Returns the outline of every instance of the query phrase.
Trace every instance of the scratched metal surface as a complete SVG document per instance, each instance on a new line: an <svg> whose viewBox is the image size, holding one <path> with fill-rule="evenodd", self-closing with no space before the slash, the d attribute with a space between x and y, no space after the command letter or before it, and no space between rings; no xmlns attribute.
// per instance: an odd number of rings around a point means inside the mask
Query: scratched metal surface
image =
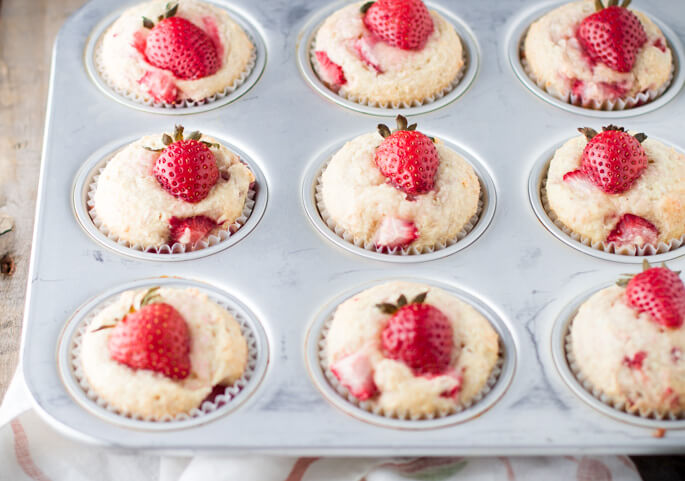
<svg viewBox="0 0 685 481"><path fill-rule="evenodd" d="M330 3L323 0L230 1L263 37L267 53L266 69L256 85L236 101L224 107L179 118L134 110L105 96L87 77L83 56L88 37L95 25L115 8L109 0L93 0L66 22L55 45L23 342L23 368L36 408L50 423L71 436L99 445L178 453L209 451L322 455L518 454L591 453L660 453L685 451L685 430L669 430L662 440L652 437L653 427L638 426L604 415L579 398L565 382L552 361L552 332L558 317L580 295L638 267L628 259L598 258L575 249L553 236L536 217L528 194L529 176L553 146L574 135L576 126L602 126L602 119L563 110L538 98L520 83L508 61L509 35L537 2L517 0L434 1L435 5L454 12L472 31L480 49L480 69L471 88L456 101L437 110L414 117L424 131L462 147L479 159L492 178L498 202L491 224L471 246L445 257L424 262L396 263L364 257L337 246L320 234L305 212L302 194L306 168L330 147L372 129L382 117L353 112L327 99L307 84L296 59L298 42L308 18ZM253 396L232 413L196 427L160 432L127 429L105 421L78 406L68 394L56 370L57 341L65 322L85 300L124 283L156 276L177 276L209 283L242 301L261 322L267 335L270 360L263 381ZM408 430L376 426L344 413L324 400L308 372L305 359L305 338L309 324L339 296L369 282L399 277L428 279L465 291L488 305L510 329L517 360L512 383L490 410L471 420L438 429ZM73 183L81 164L104 144L168 129L180 119L187 128L213 132L242 151L262 170L270 195L261 221L243 240L213 255L187 261L169 262L134 259L99 245L78 224L71 205ZM685 101L683 94L654 111L613 122L654 135L683 150L682 119ZM635 3L685 39L685 5L677 0ZM669 261L673 269L685 268L681 257Z"/></svg>

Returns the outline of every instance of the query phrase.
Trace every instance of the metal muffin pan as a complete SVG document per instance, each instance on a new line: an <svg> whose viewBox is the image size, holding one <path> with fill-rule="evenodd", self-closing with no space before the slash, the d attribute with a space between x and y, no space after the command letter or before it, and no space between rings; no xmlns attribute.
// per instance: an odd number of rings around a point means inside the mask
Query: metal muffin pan
<svg viewBox="0 0 685 481"><path fill-rule="evenodd" d="M625 118L644 114L658 109L675 98L685 84L685 70L681 67L685 58L685 51L682 43L674 31L657 17L653 16L650 9L653 5L642 5L648 2L637 4L633 7L646 13L662 31L673 54L674 64L673 77L670 84L661 96L646 104L624 110L606 111L595 110L574 105L557 98L538 86L527 74L521 62L521 52L529 26L552 9L571 2L555 0L546 2L539 2L522 11L511 24L507 37L507 51L510 65L523 85L538 97L555 106L572 113L605 119ZM672 19L670 14L662 18Z"/></svg>
<svg viewBox="0 0 685 481"><path fill-rule="evenodd" d="M325 0L234 0L220 3L238 11L260 31L270 58L258 83L236 102L179 119L186 128L206 132L238 148L259 169L268 188L268 201L260 221L241 241L209 255L172 263L136 258L102 246L82 229L74 213L74 182L86 162L93 162L93 152L107 154L127 140L170 129L169 116L134 110L104 95L89 78L82 59L93 27L113 12L109 0L92 0L69 19L58 36L54 52L23 337L22 366L35 408L51 425L74 438L104 446L170 453L213 452L351 456L651 453L685 452L685 429L669 429L663 438L652 437L653 429L622 422L591 407L571 390L557 370L552 354L553 325L572 297L638 267L587 254L552 236L532 211L528 188L531 173L550 150L550 139L567 139L580 124L597 128L610 122L566 111L536 99L523 88L509 65L506 23L535 4L533 0L470 0L458 3L437 0L429 5L458 15L479 40L480 74L459 101L411 118L421 129L453 144L490 177L498 202L488 226L469 247L425 262L390 262L343 249L323 236L305 210L308 168L320 164L336 143L374 130L383 117L363 115L318 95L302 76L297 57L309 16L331 5ZM262 382L249 398L229 414L190 428L157 432L128 428L101 418L75 401L60 377L57 346L65 324L84 301L135 281L165 276L200 281L242 303L264 327L269 361ZM454 287L495 312L515 341L516 365L507 388L487 410L460 423L427 429L407 429L366 422L332 405L312 380L305 350L308 328L346 294L381 279L416 279ZM647 114L614 122L662 139L680 139L685 97L682 93ZM667 18L673 32L685 32L685 4L671 0L648 6L656 18ZM672 269L685 269L685 256L669 260Z"/></svg>
<svg viewBox="0 0 685 481"><path fill-rule="evenodd" d="M480 51L477 40L468 25L451 10L431 1L425 2L429 9L436 11L453 25L461 40L465 63L460 74L461 78L458 83L453 89L434 101L422 105L403 108L380 107L367 105L349 100L328 88L319 78L315 72L311 62L311 52L318 29L328 16L352 2L345 0L331 2L311 15L298 36L297 47L297 60L302 74L310 85L320 94L337 104L356 111L377 116L394 116L400 113L406 116L426 113L443 107L453 102L466 93L478 75L480 60Z"/></svg>
<svg viewBox="0 0 685 481"><path fill-rule="evenodd" d="M356 287L353 291L344 293L323 309L308 328L305 349L305 354L309 373L317 387L330 403L350 415L363 421L381 426L400 429L432 429L465 422L482 414L495 404L508 388L516 368L517 344L507 324L495 310L472 293L428 279L410 279L385 279ZM364 290L389 281L404 280L424 283L444 290L472 306L488 320L500 337L500 363L495 369L500 372L495 375L494 383L484 390L483 397L453 414L432 419L412 420L399 419L378 415L363 409L344 398L327 380L325 371L320 361L320 347L323 340L323 333L340 304Z"/></svg>
<svg viewBox="0 0 685 481"><path fill-rule="evenodd" d="M441 249L437 249L432 252L412 255L388 254L366 249L344 239L328 226L320 214L315 196L317 182L333 156L349 139L334 144L319 153L306 169L302 186L302 197L305 210L308 216L318 231L330 241L342 248L359 255L382 261L404 263L421 262L438 259L452 254L467 247L476 241L488 227L494 215L496 207L496 192L494 183L489 173L483 163L476 155L455 143L440 137L441 142L464 158L473 168L479 180L481 189L481 211L477 222L469 232L460 240L453 244Z"/></svg>
<svg viewBox="0 0 685 481"><path fill-rule="evenodd" d="M84 55L85 66L90 78L104 94L123 104L136 109L152 113L172 115L182 115L202 112L224 106L238 99L253 87L262 75L266 62L267 55L263 38L256 26L255 22L238 9L225 1L208 0L208 2L226 10L248 35L255 49L255 59L253 67L242 83L236 86L235 90L223 96L216 95L214 99L200 100L189 106L169 105L140 98L134 95L130 96L123 95L110 86L98 71L96 64L96 55L97 49L105 33L108 29L127 7L117 9L106 16L94 27L88 38Z"/></svg>
<svg viewBox="0 0 685 481"><path fill-rule="evenodd" d="M259 222L266 208L268 196L268 187L264 176L255 161L229 141L223 139L220 134L215 135L202 131L207 135L214 138L238 156L245 163L255 176L254 197L254 205L250 214L245 223L235 232L226 239L206 248L192 251L163 253L150 252L132 248L109 237L97 227L89 213L90 209L88 205L90 185L94 182L94 178L113 156L126 146L143 136L138 134L106 145L95 152L83 163L76 176L74 183L72 197L73 211L81 227L95 240L107 248L128 256L139 259L159 261L171 261L188 260L206 256L225 249L238 242L249 234ZM187 125L192 126L190 119ZM167 127L164 131L171 130Z"/></svg>
<svg viewBox="0 0 685 481"><path fill-rule="evenodd" d="M685 245L666 252L653 255L628 255L606 252L587 245L571 237L551 219L543 205L541 189L546 178L551 160L558 149L562 147L570 138L554 144L542 153L531 171L528 183L528 194L533 211L542 224L555 236L561 241L574 248L586 254L610 261L641 265L645 259L654 264L671 260L681 256L685 255ZM683 153L682 149L676 147L673 143L659 139L654 139L671 146Z"/></svg>
<svg viewBox="0 0 685 481"><path fill-rule="evenodd" d="M159 278L134 281L111 289L89 300L77 309L73 316L66 323L58 344L58 353L57 360L61 377L71 396L85 409L104 420L131 429L138 429L158 431L191 427L213 420L234 410L254 393L264 374L268 363L268 348L266 336L259 322L246 306L232 296L213 287L196 281L177 278ZM86 391L80 384L73 361L76 344L81 332L99 311L117 299L123 291L155 287L196 288L208 296L213 301L230 311L240 325L248 344L248 359L246 370L248 374L238 387L238 380L234 386L239 389L228 402L208 412L196 413L183 419L153 422L122 415L98 400L91 399Z"/></svg>

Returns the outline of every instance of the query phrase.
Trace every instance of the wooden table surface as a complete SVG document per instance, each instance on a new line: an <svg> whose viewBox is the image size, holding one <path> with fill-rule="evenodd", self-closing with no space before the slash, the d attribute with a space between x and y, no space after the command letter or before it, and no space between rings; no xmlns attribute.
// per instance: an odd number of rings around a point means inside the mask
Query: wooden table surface
<svg viewBox="0 0 685 481"><path fill-rule="evenodd" d="M34 214L42 145L51 53L54 39L62 23L87 0L0 0L0 215L8 214L15 219L15 226L10 253L17 267L12 277L0 274L0 401L4 395L16 367L19 351ZM676 480L685 470L685 457L643 457L634 459L645 479ZM0 258L6 253L0 251Z"/></svg>
<svg viewBox="0 0 685 481"><path fill-rule="evenodd" d="M12 276L0 275L0 399L2 399L16 367L18 359L36 196L41 153L52 46L58 30L67 17L84 4L86 0L0 0L0 213L11 215L15 221L15 230L11 240L12 246L10 253L17 268ZM6 253L0 251L0 258Z"/></svg>

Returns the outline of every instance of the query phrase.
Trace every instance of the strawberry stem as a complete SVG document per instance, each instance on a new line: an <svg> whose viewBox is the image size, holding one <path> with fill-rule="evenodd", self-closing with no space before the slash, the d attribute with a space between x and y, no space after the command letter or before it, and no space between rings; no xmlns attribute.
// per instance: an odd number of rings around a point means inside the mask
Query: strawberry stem
<svg viewBox="0 0 685 481"><path fill-rule="evenodd" d="M154 26L155 25L153 21L148 18L144 16L142 17L143 27L147 29L152 29Z"/></svg>
<svg viewBox="0 0 685 481"><path fill-rule="evenodd" d="M365 3L364 3L360 9L361 14L365 14L368 10L375 2L376 1L370 1Z"/></svg>
<svg viewBox="0 0 685 481"><path fill-rule="evenodd" d="M157 292L161 287L157 286L149 289L145 294L142 299L140 303L141 307L154 303L158 302L161 298Z"/></svg>
<svg viewBox="0 0 685 481"><path fill-rule="evenodd" d="M633 137L641 143L645 140L647 139L647 135L643 133L638 133Z"/></svg>
<svg viewBox="0 0 685 481"><path fill-rule="evenodd" d="M165 14L165 18L170 18L176 15L178 8L179 4L178 3L173 6L174 7L169 8ZM169 2L167 5L167 9L170 4Z"/></svg>
<svg viewBox="0 0 685 481"><path fill-rule="evenodd" d="M395 304L389 303L382 303L376 304L376 307L386 314L393 314L403 307L409 304L420 304L424 302L429 291L416 295L409 303L406 297L403 293L397 299Z"/></svg>
<svg viewBox="0 0 685 481"><path fill-rule="evenodd" d="M595 9L596 11L600 11L604 9L604 6L601 0L595 0Z"/></svg>
<svg viewBox="0 0 685 481"><path fill-rule="evenodd" d="M588 141L592 140L598 133L597 131L591 128L587 127L584 127L576 129L586 137Z"/></svg>
<svg viewBox="0 0 685 481"><path fill-rule="evenodd" d="M378 129L379 133L383 138L387 138L391 135L391 131L390 130L386 125L382 124L378 124Z"/></svg>
<svg viewBox="0 0 685 481"><path fill-rule="evenodd" d="M183 140L183 133L184 129L182 125L177 125L175 126L174 135L174 141L179 141Z"/></svg>
<svg viewBox="0 0 685 481"><path fill-rule="evenodd" d="M200 140L201 136L201 133L198 131L194 131L192 132L186 136L186 140Z"/></svg>

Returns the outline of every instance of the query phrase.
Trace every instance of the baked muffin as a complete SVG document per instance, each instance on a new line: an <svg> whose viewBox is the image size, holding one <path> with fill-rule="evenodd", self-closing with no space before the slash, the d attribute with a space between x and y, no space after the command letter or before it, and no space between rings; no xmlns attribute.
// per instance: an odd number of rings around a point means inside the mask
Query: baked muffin
<svg viewBox="0 0 685 481"><path fill-rule="evenodd" d="M344 7L327 18L317 32L314 43L315 54L312 63L321 80L342 96L359 103L382 106L408 106L429 101L451 89L464 65L464 58L461 41L451 24L435 12L429 12L421 0L379 0L375 2L359 2Z"/></svg>
<svg viewBox="0 0 685 481"><path fill-rule="evenodd" d="M479 209L480 183L472 167L460 156L437 139L433 139L415 130L416 124L408 127L405 117L398 116L398 129L391 133L386 126L380 124L378 133L364 134L346 143L332 158L321 176L319 208L327 224L356 244L385 252L420 252L430 248L439 248L456 241L460 233L471 228L473 220Z"/></svg>
<svg viewBox="0 0 685 481"><path fill-rule="evenodd" d="M241 80L252 62L254 47L243 29L222 9L213 5L194 0L180 0L173 2L156 0L134 6L126 10L105 33L102 40L98 67L106 81L114 88L132 96L171 104L185 100L199 101L224 92Z"/></svg>
<svg viewBox="0 0 685 481"><path fill-rule="evenodd" d="M682 415L685 411L685 329L682 322L685 317L685 287L677 274L664 267L652 268L646 263L645 271L612 287L600 290L583 303L573 321L570 329L571 347L570 351L578 377L600 392L614 405L629 412L645 415Z"/></svg>
<svg viewBox="0 0 685 481"><path fill-rule="evenodd" d="M188 412L197 407L209 396L215 386L230 386L243 376L247 365L247 344L235 319L229 312L196 289L188 288L155 287L124 292L94 317L82 338L80 360L85 378L97 397L123 414L151 420L159 420Z"/></svg>
<svg viewBox="0 0 685 481"><path fill-rule="evenodd" d="M569 140L556 152L550 163L546 184L546 194L550 213L572 233L579 236L582 241L601 249L632 253L649 245L662 250L685 235L685 155L643 134L633 135L616 126L608 126L600 133L588 128L580 129L584 135Z"/></svg>
<svg viewBox="0 0 685 481"><path fill-rule="evenodd" d="M628 101L628 107L656 98L670 83L673 67L672 53L662 32L645 14L627 8L628 1L605 8L600 1L584 0L564 5L549 12L530 26L524 42L523 57L528 71L539 86L560 99L586 107L605 108L619 100Z"/></svg>
<svg viewBox="0 0 685 481"><path fill-rule="evenodd" d="M395 281L376 286L360 293L340 304L336 310L325 338L324 361L334 379L359 401L366 401L371 411L390 416L415 419L450 414L476 400L488 384L499 358L498 335L486 319L474 308L439 288L423 284Z"/></svg>
<svg viewBox="0 0 685 481"><path fill-rule="evenodd" d="M146 136L122 149L108 161L95 186L91 216L101 230L118 241L140 249L155 248L165 245L181 244L188 250L194 249L208 236L228 229L243 216L254 175L233 152L198 132L193 132L183 139L183 127L177 126L174 135Z"/></svg>

